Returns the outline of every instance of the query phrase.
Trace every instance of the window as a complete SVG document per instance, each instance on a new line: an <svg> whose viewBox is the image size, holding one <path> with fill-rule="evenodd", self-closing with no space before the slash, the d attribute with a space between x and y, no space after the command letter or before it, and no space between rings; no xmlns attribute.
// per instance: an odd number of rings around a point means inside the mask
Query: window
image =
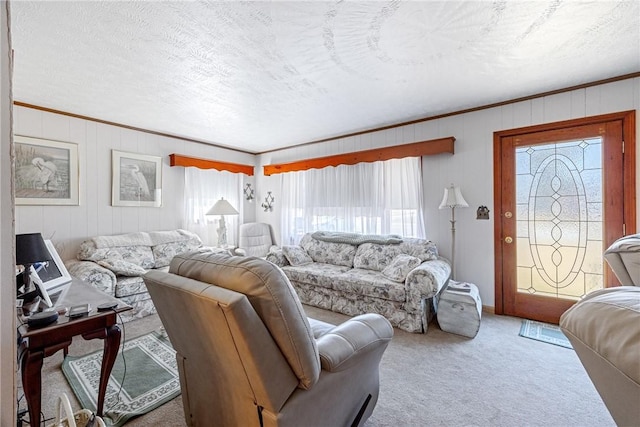
<svg viewBox="0 0 640 427"><path fill-rule="evenodd" d="M207 216L206 213L220 198L224 198L241 214L237 215L225 215L227 233L227 242L230 246L236 243L238 226L242 221L242 205L240 195L242 191L242 174L216 170L212 169L204 170L194 167L185 167L184 218L184 228L199 235L205 245L216 246L218 241L219 216Z"/></svg>
<svg viewBox="0 0 640 427"><path fill-rule="evenodd" d="M421 162L419 157L414 157L371 163L364 163L285 173L282 178L283 211L282 220L282 242L289 244L297 244L305 233L320 230L354 232L366 234L396 234L408 237L424 237L424 227L422 211L422 189Z"/></svg>

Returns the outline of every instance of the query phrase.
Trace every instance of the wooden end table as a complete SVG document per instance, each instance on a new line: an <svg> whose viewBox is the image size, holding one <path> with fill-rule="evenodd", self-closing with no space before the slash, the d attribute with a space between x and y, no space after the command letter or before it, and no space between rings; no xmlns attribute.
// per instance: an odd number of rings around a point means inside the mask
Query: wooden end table
<svg viewBox="0 0 640 427"><path fill-rule="evenodd" d="M19 350L21 354L22 383L29 411L29 422L33 427L41 424L41 370L44 358L52 355L62 349L66 351L74 336L80 335L86 340L99 338L104 340L104 348L96 412L98 416L102 415L108 379L114 364L120 346L121 332L117 322L117 313L130 310L132 307L78 279L73 279L57 298L54 305L58 308L89 303L91 307L90 313L84 317L72 319L63 314L59 316L57 321L47 326L39 328L29 328L24 317L18 319ZM95 307L105 303L117 303L117 308L99 313Z"/></svg>

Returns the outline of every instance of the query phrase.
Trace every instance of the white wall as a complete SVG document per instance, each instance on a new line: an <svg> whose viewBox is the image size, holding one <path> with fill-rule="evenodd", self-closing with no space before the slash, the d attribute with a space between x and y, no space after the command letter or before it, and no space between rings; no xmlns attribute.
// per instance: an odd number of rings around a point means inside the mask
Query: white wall
<svg viewBox="0 0 640 427"><path fill-rule="evenodd" d="M136 231L166 230L182 227L184 176L184 167L169 167L169 154L173 153L228 162L254 165L255 156L245 153L119 127L23 107L15 107L14 112L15 121L14 132L18 135L69 142L78 144L80 171L80 206L16 206L16 233L41 232L45 238L52 240L63 259L74 258L81 242L87 238L98 235L110 235ZM113 149L123 151L158 156L163 158L162 175L162 204L161 208L111 207L111 153ZM249 206L245 220L254 219L253 206Z"/></svg>
<svg viewBox="0 0 640 427"><path fill-rule="evenodd" d="M460 186L469 208L456 210L456 279L477 283L485 306L495 306L494 275L494 250L493 237L494 223L493 192L493 132L502 130L622 111L640 109L640 77L534 99L478 111L347 138L272 152L259 156L257 173L258 205L263 201L267 190L272 191L276 199L273 213L257 209L256 220L271 223L277 236L280 236L279 209L281 175L262 176L262 165L290 162L298 160L451 136L456 138L454 155L423 156L425 219L428 238L436 242L442 255L450 258L450 210L438 210L444 188L452 183ZM476 220L476 208L485 204L490 210L491 220ZM637 118L636 140L640 134L640 117ZM636 189L640 192L640 173L637 173ZM637 163L640 167L640 149L637 149ZM640 205L636 196L636 210L640 214ZM638 214L638 229L640 229L640 216Z"/></svg>
<svg viewBox="0 0 640 427"><path fill-rule="evenodd" d="M0 425L5 426L16 425L16 358L15 273L14 250L15 243L14 230L14 213L13 208L11 143L12 139L11 120L11 65L9 59L11 51L9 21L7 9L9 4L5 1L0 1L0 151L0 248L0 288Z"/></svg>
<svg viewBox="0 0 640 427"><path fill-rule="evenodd" d="M470 208L456 210L456 261L457 279L473 282L479 286L484 306L494 306L493 187L493 132L501 130L640 108L640 78L635 78L449 117L323 143L313 144L268 153L258 156L145 133L21 107L15 109L15 134L79 143L81 173L81 206L16 206L16 233L39 231L46 237L52 239L65 259L74 256L81 241L90 236L144 230L172 229L181 226L183 175L182 168L168 168L168 153L177 153L238 163L256 164L256 176L244 179L256 188L255 202L244 204L245 222L255 220L272 224L277 239L280 235L280 174L266 177L261 173L263 165L383 147L450 136L456 137L455 155L446 154L423 157L426 236L436 242L443 256L450 257L450 210L438 210L444 187L452 183L460 186ZM111 207L111 149L163 156L163 206L159 208ZM490 221L475 220L476 207L486 204L492 212ZM268 191L272 191L275 201L273 212L264 212L260 206ZM636 187L640 191L640 173Z"/></svg>

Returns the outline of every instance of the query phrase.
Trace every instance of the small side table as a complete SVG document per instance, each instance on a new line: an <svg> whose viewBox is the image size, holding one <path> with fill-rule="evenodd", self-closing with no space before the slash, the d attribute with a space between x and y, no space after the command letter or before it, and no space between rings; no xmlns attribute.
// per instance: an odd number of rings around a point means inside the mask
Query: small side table
<svg viewBox="0 0 640 427"><path fill-rule="evenodd" d="M480 327L482 304L478 289L475 284L463 282L450 281L448 286L444 291L440 297L437 310L437 319L441 330L452 333L472 338L475 337Z"/></svg>
<svg viewBox="0 0 640 427"><path fill-rule="evenodd" d="M104 348L96 413L102 415L108 379L114 364L119 349L121 334L117 321L117 313L130 310L131 307L86 283L78 279L74 279L58 297L54 307L67 307L89 303L93 309L88 315L74 320L61 314L56 322L41 328L31 328L19 318L17 323L22 323L18 328L19 342L18 346L21 356L22 383L29 411L29 423L33 426L39 426L41 422L41 371L44 359L69 346L74 336L80 335L86 340L99 338L104 340ZM96 307L102 303L117 303L116 309L97 313Z"/></svg>

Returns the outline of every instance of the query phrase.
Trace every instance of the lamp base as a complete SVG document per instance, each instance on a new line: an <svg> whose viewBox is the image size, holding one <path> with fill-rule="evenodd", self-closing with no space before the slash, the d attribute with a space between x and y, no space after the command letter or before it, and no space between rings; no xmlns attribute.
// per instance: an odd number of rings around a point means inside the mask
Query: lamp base
<svg viewBox="0 0 640 427"><path fill-rule="evenodd" d="M221 215L221 217L219 223L219 228L217 229L218 237L218 247L222 247L226 246L227 242L227 233L226 224L224 218L225 217Z"/></svg>

